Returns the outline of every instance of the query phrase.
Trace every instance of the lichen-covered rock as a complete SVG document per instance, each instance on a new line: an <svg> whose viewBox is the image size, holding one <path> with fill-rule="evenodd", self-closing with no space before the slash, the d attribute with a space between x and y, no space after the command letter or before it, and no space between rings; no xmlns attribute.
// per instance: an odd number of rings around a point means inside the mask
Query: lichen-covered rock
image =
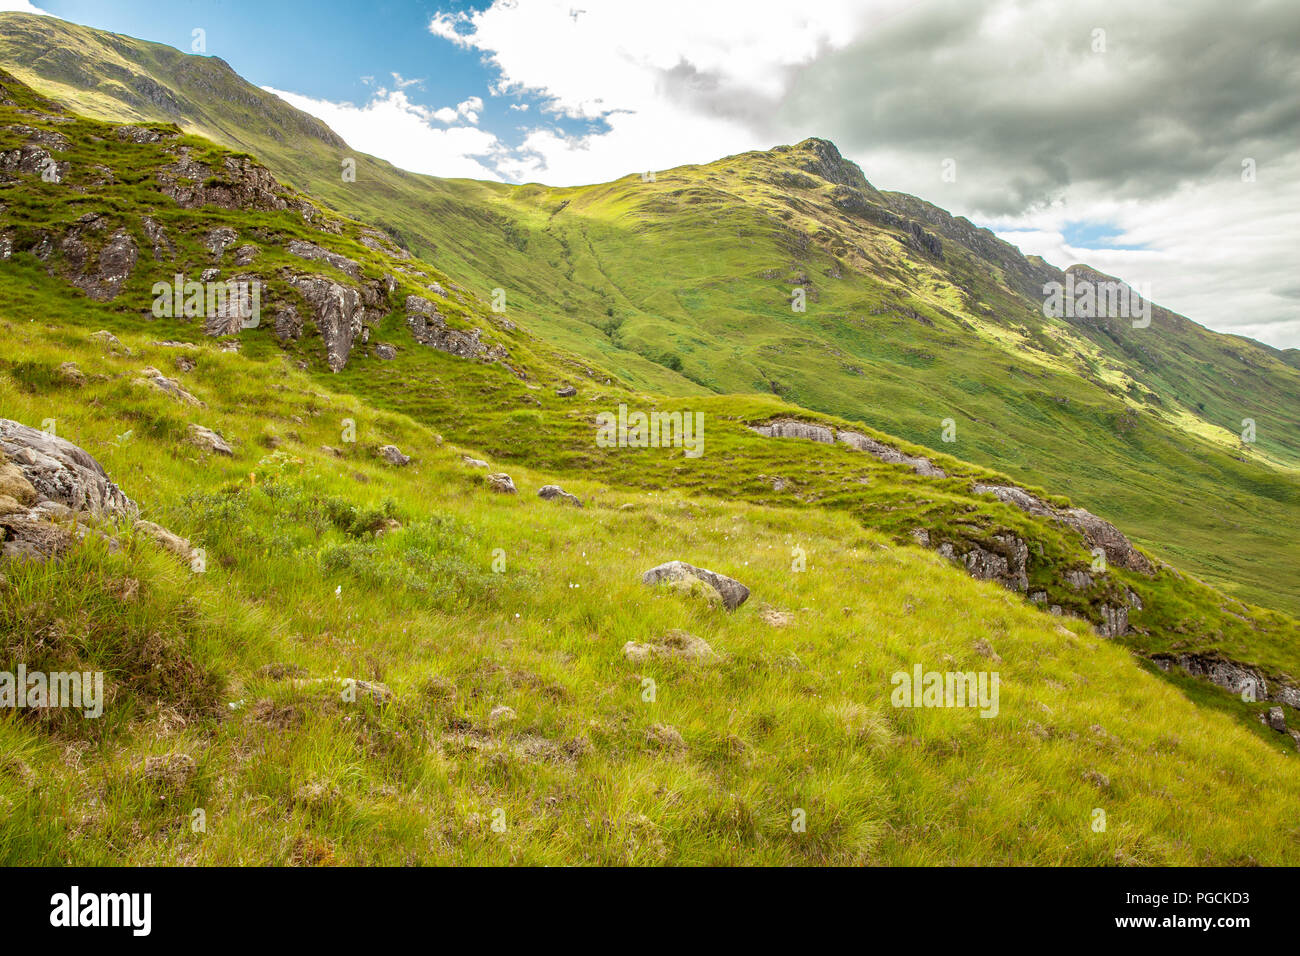
<svg viewBox="0 0 1300 956"><path fill-rule="evenodd" d="M569 503L577 507L582 508L582 501L576 496L566 492L559 486L548 484L540 488L538 492L538 496L547 500L557 500Z"/></svg>
<svg viewBox="0 0 1300 956"><path fill-rule="evenodd" d="M7 419L0 419L0 555L9 560L27 559L44 560L56 558L89 533L103 534L90 524L107 524L118 519L133 520L139 509L107 476L100 465L84 450L60 438Z"/></svg>
<svg viewBox="0 0 1300 956"><path fill-rule="evenodd" d="M133 517L139 512L133 501L112 481L94 458L71 442L8 419L0 419L0 453L7 463L0 466L0 493L8 494L33 507L44 501L52 501L65 506L75 512L89 512L96 515Z"/></svg>
<svg viewBox="0 0 1300 956"><path fill-rule="evenodd" d="M557 387L556 394L559 397L571 397L576 396L577 392L576 386L566 385L565 386Z"/></svg>
<svg viewBox="0 0 1300 956"><path fill-rule="evenodd" d="M696 567L679 560L675 560L656 566L643 573L642 582L648 585L656 585L662 583L695 579L703 582L716 590L728 610L734 610L748 599L750 592L747 587L734 579L710 570Z"/></svg>
<svg viewBox="0 0 1300 956"><path fill-rule="evenodd" d="M233 450L223 437L217 432L197 424L189 424L188 429L189 440L199 447L217 454L228 456L233 455Z"/></svg>
<svg viewBox="0 0 1300 956"><path fill-rule="evenodd" d="M517 490L512 479L508 474L502 473L490 473L487 477L487 482L492 490L499 493L512 494L517 494Z"/></svg>
<svg viewBox="0 0 1300 956"><path fill-rule="evenodd" d="M412 458L402 453L395 445L387 444L380 447L378 450L379 455L389 464L398 467L403 467L410 464Z"/></svg>

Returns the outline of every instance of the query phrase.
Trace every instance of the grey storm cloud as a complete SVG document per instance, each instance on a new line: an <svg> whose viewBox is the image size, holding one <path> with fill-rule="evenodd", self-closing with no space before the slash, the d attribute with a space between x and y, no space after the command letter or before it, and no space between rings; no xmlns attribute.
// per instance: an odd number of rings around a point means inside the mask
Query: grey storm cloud
<svg viewBox="0 0 1300 956"><path fill-rule="evenodd" d="M857 39L787 73L784 97L774 101L697 72L687 62L664 74L664 90L705 114L745 121L775 142L813 133L831 138L849 155L887 150L928 162L952 156L961 165L965 206L988 215L1014 215L1057 198L1067 187L1086 183L1117 197L1155 198L1189 182L1239 173L1241 158L1252 157L1262 166L1295 151L1300 123L1300 9L1293 0L1228 3L1212 0L1160 4L1123 2L1051 4L1030 1L981 4L937 1L904 5L891 15L864 21ZM1105 52L1093 51L1096 29L1104 30Z"/></svg>

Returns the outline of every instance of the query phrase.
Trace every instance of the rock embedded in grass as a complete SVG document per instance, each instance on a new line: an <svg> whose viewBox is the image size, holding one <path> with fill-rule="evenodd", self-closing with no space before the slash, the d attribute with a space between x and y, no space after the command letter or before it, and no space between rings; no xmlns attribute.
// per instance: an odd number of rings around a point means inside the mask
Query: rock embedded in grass
<svg viewBox="0 0 1300 956"><path fill-rule="evenodd" d="M566 492L558 485L549 484L541 487L538 492L538 496L546 500L553 500L555 499L572 504L579 508L583 507L581 500L576 496Z"/></svg>
<svg viewBox="0 0 1300 956"><path fill-rule="evenodd" d="M390 444L379 447L378 451L379 455L389 464L398 467L402 467L410 464L411 458L400 451L396 446Z"/></svg>
<svg viewBox="0 0 1300 956"><path fill-rule="evenodd" d="M556 394L559 397L574 397L577 393L577 388L569 384L564 386L557 387Z"/></svg>
<svg viewBox="0 0 1300 956"><path fill-rule="evenodd" d="M180 558L187 560L192 559L193 551L188 540L173 533L156 523L145 520L138 520L133 523L135 530L148 536L166 550Z"/></svg>
<svg viewBox="0 0 1300 956"><path fill-rule="evenodd" d="M187 429L190 442L208 451L225 456L233 456L233 450L223 437L217 432L197 424L190 424Z"/></svg>
<svg viewBox="0 0 1300 956"><path fill-rule="evenodd" d="M179 383L162 375L160 371L150 366L142 369L142 378L137 379L137 383L150 385L183 403L199 407L206 407L205 403L190 393Z"/></svg>
<svg viewBox="0 0 1300 956"><path fill-rule="evenodd" d="M710 570L697 567L675 559L647 570L642 577L643 583L648 585L697 579L715 589L721 597L724 604L728 610L734 610L748 599L750 592L747 587L734 579Z"/></svg>
<svg viewBox="0 0 1300 956"><path fill-rule="evenodd" d="M517 490L510 476L504 473L492 473L487 476L488 483L492 490L499 493L510 494L517 494Z"/></svg>
<svg viewBox="0 0 1300 956"><path fill-rule="evenodd" d="M623 656L632 661L643 661L653 658L673 658L694 661L710 661L718 659L718 655L708 643L702 639L681 630L670 630L659 643L639 643L631 641L626 642L622 649Z"/></svg>

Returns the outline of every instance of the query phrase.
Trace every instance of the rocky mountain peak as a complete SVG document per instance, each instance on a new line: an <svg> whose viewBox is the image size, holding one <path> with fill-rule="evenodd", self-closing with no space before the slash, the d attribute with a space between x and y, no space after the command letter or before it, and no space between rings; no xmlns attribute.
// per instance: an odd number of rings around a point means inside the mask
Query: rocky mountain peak
<svg viewBox="0 0 1300 956"><path fill-rule="evenodd" d="M867 180L861 168L854 162L844 158L834 143L825 139L813 137L806 139L793 147L786 147L796 154L795 163L800 169L818 176L832 183L868 192L874 192L874 188Z"/></svg>

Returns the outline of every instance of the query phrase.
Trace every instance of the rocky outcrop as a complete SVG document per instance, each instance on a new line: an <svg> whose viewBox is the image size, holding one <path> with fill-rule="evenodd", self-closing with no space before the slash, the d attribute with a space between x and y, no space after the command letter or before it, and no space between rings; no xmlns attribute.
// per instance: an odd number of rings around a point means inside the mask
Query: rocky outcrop
<svg viewBox="0 0 1300 956"><path fill-rule="evenodd" d="M902 464L912 469L916 474L928 477L943 478L947 477L946 473L926 457L908 455L892 447L856 432L842 430L837 433L837 440L857 450L866 452L881 461L890 464Z"/></svg>
<svg viewBox="0 0 1300 956"><path fill-rule="evenodd" d="M0 152L0 176L4 177L2 181L10 181L10 176L17 174L28 176L40 175L52 182L62 182L71 167L68 162L55 160L46 147L33 143L27 143L20 147Z"/></svg>
<svg viewBox="0 0 1300 956"><path fill-rule="evenodd" d="M450 328L434 303L420 296L410 295L405 300L407 325L417 342L457 356L467 358L481 358L490 361L509 356L506 350L499 345L489 346L481 340L481 331L476 328L462 330Z"/></svg>
<svg viewBox="0 0 1300 956"><path fill-rule="evenodd" d="M1098 609L1102 620L1097 629L1102 636L1110 638L1116 638L1124 636L1128 631L1128 608L1122 605L1112 606L1108 604L1104 604Z"/></svg>
<svg viewBox="0 0 1300 956"><path fill-rule="evenodd" d="M207 249L215 258L220 259L227 247L237 241L237 234L234 230L227 227L219 227L208 232L204 239L204 244Z"/></svg>
<svg viewBox="0 0 1300 956"><path fill-rule="evenodd" d="M126 143L141 144L152 144L160 142L163 137L159 132L145 127L130 125L118 127L115 131L115 135L119 141Z"/></svg>
<svg viewBox="0 0 1300 956"><path fill-rule="evenodd" d="M767 437L800 438L830 445L837 441L855 450L864 452L885 463L906 465L919 475L937 478L947 478L946 473L927 458L905 454L899 450L855 431L839 430L829 426L792 419L778 419L765 423L748 426L754 431Z"/></svg>
<svg viewBox="0 0 1300 956"><path fill-rule="evenodd" d="M283 344L300 339L303 331L303 321L296 308L291 305L285 305L277 310L273 323L273 330L278 340Z"/></svg>
<svg viewBox="0 0 1300 956"><path fill-rule="evenodd" d="M1284 704L1294 709L1300 709L1300 688L1279 679L1269 678L1258 668L1222 657L1186 654L1156 654L1151 657L1152 662L1162 670L1168 672L1176 668L1188 675L1212 683L1229 692L1244 699L1256 701L1273 701Z"/></svg>
<svg viewBox="0 0 1300 956"><path fill-rule="evenodd" d="M366 312L361 296L357 289L318 275L294 275L289 278L290 284L301 294L310 309L318 331L325 343L327 362L332 371L337 372L346 366L355 340L362 334ZM277 316L277 334L281 325Z"/></svg>
<svg viewBox="0 0 1300 956"><path fill-rule="evenodd" d="M337 269L356 281L361 278L360 266L354 261L344 256L330 251L312 243L296 239L290 241L287 246L287 251L291 254L308 260L325 264Z"/></svg>
<svg viewBox="0 0 1300 956"><path fill-rule="evenodd" d="M155 261L161 261L172 258L175 254L175 249L163 227L152 218L147 216L142 218L142 227L152 247L152 254Z"/></svg>
<svg viewBox="0 0 1300 956"><path fill-rule="evenodd" d="M1102 548L1110 564L1147 575L1154 574L1155 568L1114 525L1081 508L1058 508L1019 488L1013 486L976 483L972 489L975 494L992 494L1000 500L1036 517L1046 517L1071 527L1080 533L1089 549Z"/></svg>
<svg viewBox="0 0 1300 956"><path fill-rule="evenodd" d="M68 229L58 244L58 251L62 259L64 273L69 281L97 301L108 301L116 297L137 263L138 255L136 244L129 232L120 228L109 232L111 225L105 217L92 213L84 216Z"/></svg>
<svg viewBox="0 0 1300 956"><path fill-rule="evenodd" d="M261 294L260 279L254 275L241 274L232 277L219 287L221 294L214 297L210 295L208 300L211 311L204 319L204 333L210 336L218 337L238 334L245 327L256 327L260 322Z"/></svg>
<svg viewBox="0 0 1300 956"><path fill-rule="evenodd" d="M967 550L960 551L949 541L942 542L937 549L938 553L950 560L960 561L970 575L978 579L995 581L1016 592L1026 592L1029 585L1027 571L1029 550L1027 544L1018 537L1010 534L993 534L987 543L989 547L974 545Z"/></svg>
<svg viewBox="0 0 1300 956"><path fill-rule="evenodd" d="M762 424L750 426L752 430L765 437L798 438L829 444L834 442L835 430L829 427L791 419L781 419Z"/></svg>
<svg viewBox="0 0 1300 956"><path fill-rule="evenodd" d="M691 579L699 580L716 590L728 610L734 610L748 599L750 592L747 587L734 579L710 570L696 567L679 560L674 560L657 566L646 571L641 578L645 585L655 585L667 582L687 581Z"/></svg>
<svg viewBox="0 0 1300 956"><path fill-rule="evenodd" d="M218 170L193 159L190 147L182 145L176 149L176 161L159 169L157 175L160 191L184 209L193 209L209 204L228 209L275 211L289 208L289 204L282 194L283 188L268 170L248 157L226 156Z"/></svg>

